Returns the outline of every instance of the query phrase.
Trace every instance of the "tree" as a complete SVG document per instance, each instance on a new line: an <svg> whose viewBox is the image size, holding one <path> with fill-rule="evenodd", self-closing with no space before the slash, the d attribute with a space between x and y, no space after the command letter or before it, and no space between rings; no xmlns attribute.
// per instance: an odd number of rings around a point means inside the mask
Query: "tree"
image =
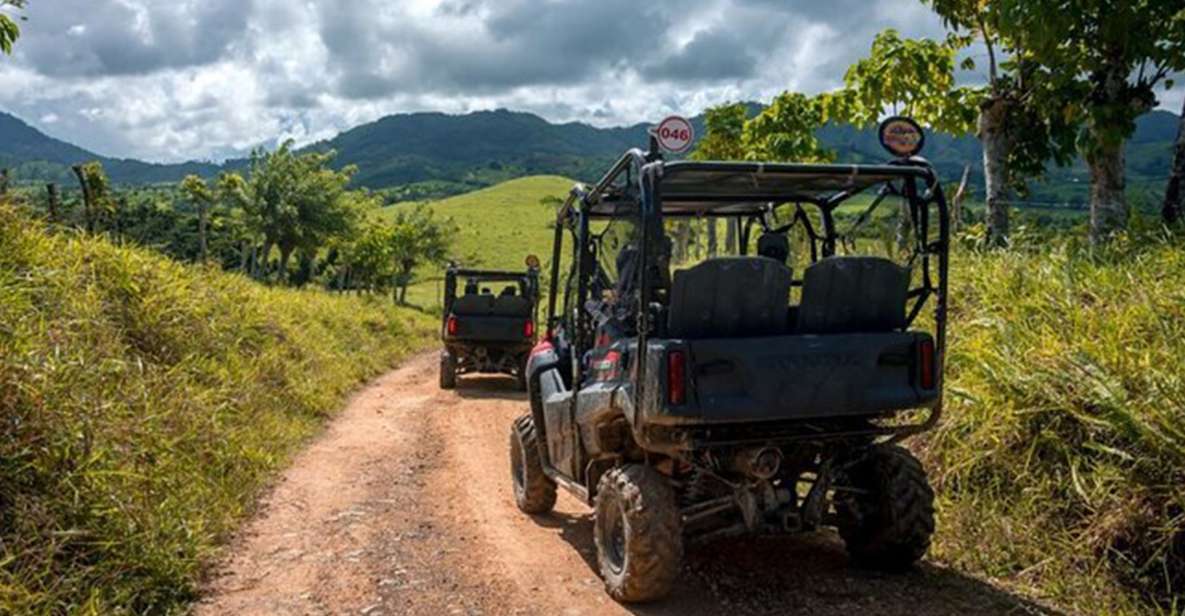
<svg viewBox="0 0 1185 616"><path fill-rule="evenodd" d="M1162 211L1162 218L1166 225L1173 225L1179 221L1185 208L1185 158L1185 108L1183 108L1175 146L1172 170L1167 186Z"/></svg>
<svg viewBox="0 0 1185 616"><path fill-rule="evenodd" d="M1004 52L1004 43L999 37L997 5L988 0L923 0L940 16L947 27L959 32L970 32L971 39L952 38L947 41L965 45L973 38L983 44L988 60L987 89L977 92L973 103L978 111L974 126L983 148L987 234L989 245L999 245L1005 243L1009 231L1008 196L1007 192L1015 180L1009 169L1008 160L1018 133L1012 125L1019 112L1018 104L1023 95L1013 87L1018 83L1002 67L998 54ZM974 61L967 60L963 68L974 68Z"/></svg>
<svg viewBox="0 0 1185 616"><path fill-rule="evenodd" d="M83 196L85 229L89 233L96 233L99 229L101 220L113 213L115 209L115 203L110 194L110 185L101 163L96 160L73 166L72 170L78 179Z"/></svg>
<svg viewBox="0 0 1185 616"><path fill-rule="evenodd" d="M742 145L745 159L752 160L808 162L829 162L834 160L834 153L822 146L816 136L816 131L822 126L825 117L822 99L809 97L800 93L787 91L777 96L768 107L744 124L742 135Z"/></svg>
<svg viewBox="0 0 1185 616"><path fill-rule="evenodd" d="M207 184L205 180L198 176L190 174L186 176L177 187L187 200L196 208L198 214L199 260L204 265L208 259L208 239L207 241L209 208L213 206L215 199L214 193Z"/></svg>
<svg viewBox="0 0 1185 616"><path fill-rule="evenodd" d="M910 116L933 129L957 135L975 132L982 143L988 243L995 246L1005 244L1009 229L1008 201L1012 190L1025 190L1025 180L1042 175L1049 160L1068 165L1073 151L1073 132L1068 126L1059 97L1050 95L1057 80L1038 73L1040 68L998 35L996 4L982 0L925 0L954 32L944 41L901 39L893 29L882 32L873 43L869 56L853 65L845 75L845 88L827 99L828 118L867 126L878 120L885 108ZM976 40L983 43L988 60L988 84L984 87L961 87L956 85L956 68L975 69L975 62L969 58L957 65L958 53ZM1008 56L1002 62L998 56L1007 50Z"/></svg>
<svg viewBox="0 0 1185 616"><path fill-rule="evenodd" d="M374 292L386 290L393 282L395 277L395 264L393 253L392 225L376 221L370 221L359 229L353 238L341 240L338 250L339 261L334 285L338 290L356 289Z"/></svg>
<svg viewBox="0 0 1185 616"><path fill-rule="evenodd" d="M10 7L19 10L24 8L27 0L0 0L0 52L11 55L14 42L21 36L21 31L17 21L2 11L7 7ZM20 19L24 19L23 15Z"/></svg>
<svg viewBox="0 0 1185 616"><path fill-rule="evenodd" d="M444 261L458 229L451 219L440 220L435 218L431 210L421 204L410 208L401 208L392 223L389 238L390 254L396 268L395 283L398 289L397 302L405 305L407 287L412 281L415 268L421 264L440 263Z"/></svg>
<svg viewBox="0 0 1185 616"><path fill-rule="evenodd" d="M825 98L828 119L850 123L862 127L877 124L887 107L895 114L908 116L935 130L957 135L969 133L974 125L977 101L984 95L980 88L956 87L955 74L957 53L967 43L966 39L953 36L944 41L903 39L894 29L888 29L876 35L868 56L854 63L845 73L843 89ZM984 145L988 195L989 223L989 236L998 244L1007 233L1007 212L998 200L1002 184L998 180L1003 171L1003 159L995 154L1004 147L995 134L980 131ZM903 206L898 225L898 243L905 243L909 234L908 210Z"/></svg>
<svg viewBox="0 0 1185 616"><path fill-rule="evenodd" d="M877 124L888 107L894 115L908 116L936 130L958 135L970 132L974 117L974 101L981 93L976 89L955 86L956 54L965 41L952 36L945 41L902 39L895 29L886 29L875 37L868 56L855 62L844 74L845 87L838 92L822 97L826 118L864 127ZM897 224L897 241L899 246L906 247L912 230L908 206L902 201Z"/></svg>
<svg viewBox="0 0 1185 616"><path fill-rule="evenodd" d="M740 160L745 158L745 151L743 142L744 130L748 115L748 107L743 103L729 103L708 108L705 112L705 134L689 157L694 160ZM676 244L676 261L681 261L686 258L687 246L690 240L691 230L689 221L679 221L675 230ZM715 220L707 219L707 248L709 257L717 254L717 232ZM737 220L729 219L726 244L729 251L734 250Z"/></svg>
<svg viewBox="0 0 1185 616"><path fill-rule="evenodd" d="M958 135L970 132L975 120L975 103L981 95L981 89L955 86L956 55L965 41L954 36L943 43L929 39L918 40L901 38L896 30L888 29L875 36L869 55L850 66L845 73L843 89L822 99L828 120L838 120L861 126L876 125L887 107L896 114L908 116L935 130Z"/></svg>
<svg viewBox="0 0 1185 616"><path fill-rule="evenodd" d="M256 151L252 154L248 179L241 185L228 178L230 194L242 202L248 228L264 241L260 257L267 262L273 247L280 250L279 272L281 280L287 280L290 256L298 250L307 255L313 253L331 237L349 232L357 220L356 211L352 208L346 187L357 168L348 166L340 170L333 170L328 166L335 156L335 152L297 154L292 151L293 141L287 141L274 152Z"/></svg>
<svg viewBox="0 0 1185 616"><path fill-rule="evenodd" d="M248 211L251 200L249 193L251 188L240 174L233 172L224 172L219 175L216 185L217 200L221 203L233 222L232 226L238 230L240 237L236 238L240 243L240 271L257 278L260 274L258 266L257 251L258 234L252 226Z"/></svg>
<svg viewBox="0 0 1185 616"><path fill-rule="evenodd" d="M1155 88L1163 83L1171 87L1170 74L1185 69L1185 11L1179 1L1153 0L996 0L999 32L1027 57L1049 69L1052 74L1072 77L1070 87L1084 93L1079 104L1084 123L1077 145L1091 172L1091 241L1098 244L1127 226L1128 210L1125 192L1124 144L1135 130L1135 119L1156 106Z"/></svg>
<svg viewBox="0 0 1185 616"><path fill-rule="evenodd" d="M689 157L694 160L742 160L745 153L742 140L744 132L744 127L748 117L748 107L743 103L728 103L705 109L705 134L698 142L696 148Z"/></svg>

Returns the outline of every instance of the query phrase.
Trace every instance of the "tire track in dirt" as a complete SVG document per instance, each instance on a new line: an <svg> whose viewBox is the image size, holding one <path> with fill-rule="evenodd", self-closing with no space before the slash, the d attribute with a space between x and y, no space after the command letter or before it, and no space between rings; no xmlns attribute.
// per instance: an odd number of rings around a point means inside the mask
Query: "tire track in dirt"
<svg viewBox="0 0 1185 616"><path fill-rule="evenodd" d="M591 521L587 507L562 492L553 514L531 517L518 512L511 497L507 445L512 420L526 411L525 395L512 391L512 380L499 378L462 378L455 392L437 389L436 354L428 353L373 382L355 396L326 432L296 459L235 542L195 612L200 614L556 614L577 616L611 614L882 614L891 615L1045 613L1049 612L983 582L929 563L900 576L849 569L841 544L830 532L797 537L754 538L689 549L683 574L669 600L647 606L621 606L607 597L596 574Z"/></svg>

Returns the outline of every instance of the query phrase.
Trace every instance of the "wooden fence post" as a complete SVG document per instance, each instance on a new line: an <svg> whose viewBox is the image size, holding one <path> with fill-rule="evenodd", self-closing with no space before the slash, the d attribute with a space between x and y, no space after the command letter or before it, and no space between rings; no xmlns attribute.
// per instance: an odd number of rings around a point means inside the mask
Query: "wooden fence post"
<svg viewBox="0 0 1185 616"><path fill-rule="evenodd" d="M48 215L50 223L54 223L58 222L58 215L59 197L57 183L49 183L46 185L48 200Z"/></svg>
<svg viewBox="0 0 1185 616"><path fill-rule="evenodd" d="M965 166L961 181L957 190L952 200L953 223L952 225L954 230L958 230L961 226L963 221L963 215L962 206L965 198L971 167L969 164Z"/></svg>
<svg viewBox="0 0 1185 616"><path fill-rule="evenodd" d="M86 231L89 233L94 233L94 223L93 200L90 188L85 175L84 169L82 165L74 165L72 169L79 181L83 195L84 207L84 218Z"/></svg>

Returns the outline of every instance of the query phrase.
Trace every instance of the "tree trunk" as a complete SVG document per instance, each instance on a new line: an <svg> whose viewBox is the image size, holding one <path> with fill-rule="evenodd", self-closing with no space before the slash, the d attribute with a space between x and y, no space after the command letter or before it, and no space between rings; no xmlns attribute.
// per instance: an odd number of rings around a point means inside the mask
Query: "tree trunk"
<svg viewBox="0 0 1185 616"><path fill-rule="evenodd" d="M288 283L288 265L290 257L293 251L292 247L281 245L280 248L280 254L279 273L278 280L284 283Z"/></svg>
<svg viewBox="0 0 1185 616"><path fill-rule="evenodd" d="M1117 108L1124 105L1132 106L1133 118L1148 110L1141 100L1132 98L1128 85L1129 69L1118 57L1122 54L1115 53L1107 67L1102 70L1101 80L1096 79L1096 90L1090 94L1094 105L1109 110L1101 117L1087 122L1087 138L1083 153L1091 173L1090 238L1092 243L1097 244L1105 241L1114 234L1125 229L1128 221L1128 206L1125 193L1125 158L1124 147L1127 136L1121 136L1120 126L1115 125L1122 120L1112 120Z"/></svg>
<svg viewBox="0 0 1185 616"><path fill-rule="evenodd" d="M737 227L739 220L735 218L726 219L726 254L731 255L735 255L739 254L738 245L739 235Z"/></svg>
<svg viewBox="0 0 1185 616"><path fill-rule="evenodd" d="M248 240L242 240L240 246L240 271L246 275L249 271L249 266L251 261L250 252L253 243Z"/></svg>
<svg viewBox="0 0 1185 616"><path fill-rule="evenodd" d="M203 265L207 263L208 257L207 231L208 219L208 209L205 203L198 203L199 227L199 243L200 261Z"/></svg>
<svg viewBox="0 0 1185 616"><path fill-rule="evenodd" d="M83 202L84 224L85 228L88 233L93 233L94 227L93 197L91 193L90 188L85 176L84 170L82 165L74 165L72 169L79 181L83 196Z"/></svg>
<svg viewBox="0 0 1185 616"><path fill-rule="evenodd" d="M707 226L707 254L708 258L714 258L717 254L717 238L716 219L709 217L705 219Z"/></svg>
<svg viewBox="0 0 1185 616"><path fill-rule="evenodd" d="M55 183L50 183L46 185L48 202L48 210L49 222L54 223L58 222L58 213L59 199L58 188Z"/></svg>
<svg viewBox="0 0 1185 616"><path fill-rule="evenodd" d="M118 208L113 211L109 211L109 223L108 228L113 229L116 237L122 237L122 216L130 210L127 196L124 196L119 199Z"/></svg>
<svg viewBox="0 0 1185 616"><path fill-rule="evenodd" d="M1180 221L1185 207L1185 154L1185 106L1183 106L1179 127L1171 173L1167 186L1162 211L1163 220L1166 225L1172 225Z"/></svg>
<svg viewBox="0 0 1185 616"><path fill-rule="evenodd" d="M398 298L399 305L406 305L406 298L407 288L412 278L414 267L414 263L404 263L400 265L400 270L397 281L399 291Z"/></svg>
<svg viewBox="0 0 1185 616"><path fill-rule="evenodd" d="M1007 123L1009 104L1005 98L997 96L981 104L978 120L978 135L982 143L985 184L985 218L987 229L987 243L991 246L1002 246L1006 244L1009 233L1008 185L1007 159L1011 145L1011 140L1008 134Z"/></svg>
<svg viewBox="0 0 1185 616"><path fill-rule="evenodd" d="M10 177L9 173L9 169L5 168L0 170L0 196L7 195L9 189Z"/></svg>
<svg viewBox="0 0 1185 616"><path fill-rule="evenodd" d="M966 164L964 169L960 183L952 200L952 229L957 230L961 227L963 220L963 211L962 207L966 194L971 168L971 164Z"/></svg>
<svg viewBox="0 0 1185 616"><path fill-rule="evenodd" d="M1126 227L1128 216L1128 210L1125 192L1125 169L1124 140L1103 141L1099 139L1086 156L1091 175L1090 237L1092 242L1096 244L1106 241L1110 236Z"/></svg>
<svg viewBox="0 0 1185 616"><path fill-rule="evenodd" d="M253 278L260 279L267 274L267 269L270 265L270 254L274 244L273 240L265 238L260 254L254 259L253 266ZM260 265L261 261L263 265L261 269Z"/></svg>

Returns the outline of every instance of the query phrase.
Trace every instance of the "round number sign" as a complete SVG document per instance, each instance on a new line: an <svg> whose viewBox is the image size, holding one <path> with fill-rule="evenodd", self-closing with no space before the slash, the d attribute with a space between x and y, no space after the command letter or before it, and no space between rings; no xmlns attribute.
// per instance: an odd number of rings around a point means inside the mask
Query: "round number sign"
<svg viewBox="0 0 1185 616"><path fill-rule="evenodd" d="M883 147L895 156L906 158L914 155L920 152L925 143L925 135L920 126L910 118L899 116L887 118L880 126L880 141Z"/></svg>
<svg viewBox="0 0 1185 616"><path fill-rule="evenodd" d="M660 146L667 151L674 153L682 153L689 150L694 140L694 129L688 120L680 116L670 116L665 119L653 130Z"/></svg>

